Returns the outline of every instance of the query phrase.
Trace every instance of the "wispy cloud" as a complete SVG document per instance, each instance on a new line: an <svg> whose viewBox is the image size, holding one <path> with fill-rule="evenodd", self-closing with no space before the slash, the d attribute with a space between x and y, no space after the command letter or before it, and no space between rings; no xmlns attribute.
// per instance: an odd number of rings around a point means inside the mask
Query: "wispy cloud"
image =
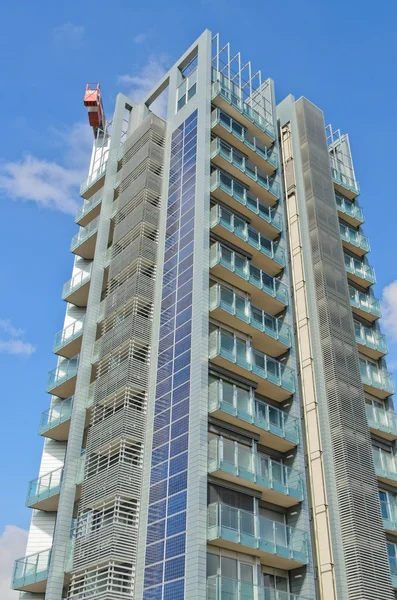
<svg viewBox="0 0 397 600"><path fill-rule="evenodd" d="M139 44L141 44L145 42L149 36L149 34L145 33L140 33L136 35L133 38L134 43Z"/></svg>
<svg viewBox="0 0 397 600"><path fill-rule="evenodd" d="M75 49L81 46L84 36L85 31L84 26L75 24L68 22L58 26L53 29L52 33L52 37L55 44L69 47Z"/></svg>
<svg viewBox="0 0 397 600"><path fill-rule="evenodd" d="M79 204L78 199L78 186L86 175L92 142L92 136L88 124L77 123L65 130L52 132L56 141L58 140L63 149L63 157L61 164L57 162L38 158L27 152L20 161L0 163L0 190L4 191L8 197L15 200L35 201L40 207L55 209L68 214L74 214Z"/></svg>
<svg viewBox="0 0 397 600"><path fill-rule="evenodd" d="M25 332L24 330L13 326L10 320L6 319L0 319L0 353L4 353L12 355L22 355L29 356L35 352L36 348L29 342L23 340Z"/></svg>
<svg viewBox="0 0 397 600"><path fill-rule="evenodd" d="M146 64L142 68L132 72L131 74L126 74L118 76L118 83L127 89L126 93L133 101L140 102L146 97L156 84L164 75L168 69L169 59L167 55L162 54L157 57L152 56ZM166 116L167 100L167 95L163 94L152 104L151 109L162 117Z"/></svg>
<svg viewBox="0 0 397 600"><path fill-rule="evenodd" d="M25 553L28 532L14 525L7 525L0 537L0 596L1 600L18 600L19 592L10 589L13 564L15 559L22 557Z"/></svg>
<svg viewBox="0 0 397 600"><path fill-rule="evenodd" d="M382 297L382 306L383 324L386 331L391 340L395 343L397 343L397 279L383 288Z"/></svg>

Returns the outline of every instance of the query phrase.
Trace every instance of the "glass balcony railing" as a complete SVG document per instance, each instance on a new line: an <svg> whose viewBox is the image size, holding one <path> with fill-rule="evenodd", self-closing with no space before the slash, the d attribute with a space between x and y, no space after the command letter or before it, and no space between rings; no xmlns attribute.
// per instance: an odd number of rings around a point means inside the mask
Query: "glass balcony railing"
<svg viewBox="0 0 397 600"><path fill-rule="evenodd" d="M107 159L102 162L102 164L81 184L80 189L80 195L83 195L87 190L90 187L95 183L103 176L106 171L107 165Z"/></svg>
<svg viewBox="0 0 397 600"><path fill-rule="evenodd" d="M14 566L12 587L17 590L47 579L51 554L51 550L47 549L38 553L23 557L16 560Z"/></svg>
<svg viewBox="0 0 397 600"><path fill-rule="evenodd" d="M213 412L218 409L241 420L251 424L264 431L269 432L294 444L299 444L299 422L297 418L289 415L285 412L256 398L252 390L245 389L229 383L225 382L218 378L210 378L209 399L209 413Z"/></svg>
<svg viewBox="0 0 397 600"><path fill-rule="evenodd" d="M103 194L103 189L99 189L91 198L85 200L82 207L78 209L76 213L75 220L77 223L81 219L97 206L101 203Z"/></svg>
<svg viewBox="0 0 397 600"><path fill-rule="evenodd" d="M97 217L89 223L87 227L81 227L77 234L73 236L70 247L70 251L72 252L85 241L88 239L98 231L99 217Z"/></svg>
<svg viewBox="0 0 397 600"><path fill-rule="evenodd" d="M232 92L224 85L222 85L220 81L217 81L212 83L212 99L219 95L242 115L249 120L270 137L275 140L275 127L247 103Z"/></svg>
<svg viewBox="0 0 397 600"><path fill-rule="evenodd" d="M231 289L221 284L216 283L210 287L210 311L220 308L235 316L259 331L279 341L290 348L291 344L291 327L283 322L282 320L268 314L263 310L252 305L247 297L239 295Z"/></svg>
<svg viewBox="0 0 397 600"><path fill-rule="evenodd" d="M91 264L89 269L85 271L81 271L74 276L64 284L62 294L62 298L64 299L77 290L90 280L91 274Z"/></svg>
<svg viewBox="0 0 397 600"><path fill-rule="evenodd" d="M220 155L231 164L237 168L254 182L259 185L278 199L280 196L280 187L277 181L268 175L238 151L219 138L215 138L211 143L211 158Z"/></svg>
<svg viewBox="0 0 397 600"><path fill-rule="evenodd" d="M366 411L368 422L369 427L376 429L397 437L397 415L391 410L385 410L377 407L373 405L366 404Z"/></svg>
<svg viewBox="0 0 397 600"><path fill-rule="evenodd" d="M64 382L73 377L77 374L79 359L78 355L70 359L65 359L60 362L56 368L49 372L47 382L47 392L49 392Z"/></svg>
<svg viewBox="0 0 397 600"><path fill-rule="evenodd" d="M68 344L82 335L84 323L84 317L81 321L76 321L57 333L55 337L53 348L54 354L63 347Z"/></svg>
<svg viewBox="0 0 397 600"><path fill-rule="evenodd" d="M235 336L227 330L214 326L210 329L209 352L210 359L218 355L248 371L249 371L273 384L286 390L292 394L295 392L295 378L293 370L288 367L279 361L251 347L247 340Z"/></svg>
<svg viewBox="0 0 397 600"><path fill-rule="evenodd" d="M211 193L219 188L249 210L254 215L258 216L266 222L271 225L279 231L283 230L281 216L277 214L276 209L268 206L248 191L243 185L221 170L217 169L211 173Z"/></svg>
<svg viewBox="0 0 397 600"><path fill-rule="evenodd" d="M378 331L361 325L362 324L355 324L355 334L356 340L358 344L363 345L378 352L383 355L387 354L387 347L386 336L382 334Z"/></svg>
<svg viewBox="0 0 397 600"><path fill-rule="evenodd" d="M278 279L270 276L260 269L251 264L249 260L219 243L216 243L211 246L210 253L210 268L218 264L233 272L243 279L272 297L277 299L285 305L288 305L288 291L286 286Z"/></svg>
<svg viewBox="0 0 397 600"><path fill-rule="evenodd" d="M219 224L223 227L266 256L278 263L281 267L285 267L285 254L284 249L280 247L278 243L268 239L257 231L246 221L220 205L216 204L211 207L211 228Z"/></svg>
<svg viewBox="0 0 397 600"><path fill-rule="evenodd" d="M345 254L344 257L346 271L354 275L371 283L375 283L376 279L374 269L369 265L362 261Z"/></svg>
<svg viewBox="0 0 397 600"><path fill-rule="evenodd" d="M39 434L42 435L49 430L57 426L70 419L71 417L73 401L73 397L71 397L66 399L59 403L55 404L45 411L42 412L41 417L39 428Z"/></svg>
<svg viewBox="0 0 397 600"><path fill-rule="evenodd" d="M332 176L335 183L340 185L344 187L357 195L359 194L359 186L358 182L337 170L331 166Z"/></svg>
<svg viewBox="0 0 397 600"><path fill-rule="evenodd" d="M218 538L227 540L246 547L252 548L287 559L293 560L306 565L309 561L308 548L308 536L306 532L288 526L282 523L273 521L244 510L220 503L214 503L208 506L208 540L211 541Z"/></svg>
<svg viewBox="0 0 397 600"><path fill-rule="evenodd" d="M359 231L348 227L341 223L339 224L340 230L341 239L356 247L360 248L366 252L370 252L370 246L368 238Z"/></svg>
<svg viewBox="0 0 397 600"><path fill-rule="evenodd" d="M216 575L207 578L207 600L308 600L307 598L286 592L262 586L256 585L252 583L244 581L232 579L224 576Z"/></svg>
<svg viewBox="0 0 397 600"><path fill-rule="evenodd" d="M375 453L374 460L375 472L377 476L390 480L397 483L397 470L396 466L394 462L394 457L392 457L387 460L383 461Z"/></svg>
<svg viewBox="0 0 397 600"><path fill-rule="evenodd" d="M273 490L281 494L292 497L299 501L303 501L303 479L301 473L263 455L252 452L252 449L224 438L211 439L208 444L208 465L209 473L219 470L229 475L233 475L267 489Z"/></svg>
<svg viewBox="0 0 397 600"><path fill-rule="evenodd" d="M217 108L212 111L212 127L221 126L238 140L242 142L249 149L255 153L277 169L278 161L277 153L255 137L243 126L220 109Z"/></svg>
<svg viewBox="0 0 397 600"><path fill-rule="evenodd" d="M27 496L26 505L31 506L60 493L63 471L63 466L57 469L39 477L29 482L28 492Z"/></svg>
<svg viewBox="0 0 397 600"><path fill-rule="evenodd" d="M381 317L381 308L380 301L368 294L359 291L349 285L350 302L351 306L377 317Z"/></svg>
<svg viewBox="0 0 397 600"><path fill-rule="evenodd" d="M363 384L382 390L390 395L394 393L395 389L393 375L389 372L383 369L379 368L374 365L365 362L360 360L360 369L361 377Z"/></svg>
<svg viewBox="0 0 397 600"><path fill-rule="evenodd" d="M393 588L397 588L397 559L389 556L389 561L391 577L392 585Z"/></svg>
<svg viewBox="0 0 397 600"><path fill-rule="evenodd" d="M361 208L356 201L353 202L345 198L341 195L336 192L335 193L336 202L337 206L337 210L358 221L362 223L364 222L364 214Z"/></svg>

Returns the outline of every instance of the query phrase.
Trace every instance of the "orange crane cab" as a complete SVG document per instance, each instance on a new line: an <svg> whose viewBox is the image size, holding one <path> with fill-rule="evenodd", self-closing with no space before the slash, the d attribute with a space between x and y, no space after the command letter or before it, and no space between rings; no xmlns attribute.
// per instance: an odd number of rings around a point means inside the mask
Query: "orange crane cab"
<svg viewBox="0 0 397 600"><path fill-rule="evenodd" d="M84 104L88 109L88 117L90 126L92 127L95 135L96 135L98 129L103 128L104 124L104 114L100 89L100 83L87 83L84 98Z"/></svg>

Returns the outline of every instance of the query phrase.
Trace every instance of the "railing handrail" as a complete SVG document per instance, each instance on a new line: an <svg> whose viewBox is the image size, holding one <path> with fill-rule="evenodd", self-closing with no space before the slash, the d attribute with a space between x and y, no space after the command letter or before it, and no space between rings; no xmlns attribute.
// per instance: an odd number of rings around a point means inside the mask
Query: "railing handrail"
<svg viewBox="0 0 397 600"><path fill-rule="evenodd" d="M234 579L217 574L215 575L207 576L207 599L209 592L211 600L221 600L225 597L231 600L246 600L247 596L246 593L249 588L252 588L253 592L252 598L259 600L312 600L305 597L287 592L281 591L258 584L247 582L240 580ZM224 592L222 584L224 581L226 583Z"/></svg>
<svg viewBox="0 0 397 600"><path fill-rule="evenodd" d="M80 333L83 329L84 323L84 316L81 320L77 320L63 328L63 329L59 331L55 334L54 347L58 347L62 345L68 340L73 340L76 335ZM72 332L68 335L65 334L70 331Z"/></svg>
<svg viewBox="0 0 397 600"><path fill-rule="evenodd" d="M56 404L52 405L47 409L41 413L40 425L39 428L40 430L47 426L50 427L52 422L62 419L62 417L69 418L73 402L73 396L72 396ZM51 417L54 412L58 416Z"/></svg>

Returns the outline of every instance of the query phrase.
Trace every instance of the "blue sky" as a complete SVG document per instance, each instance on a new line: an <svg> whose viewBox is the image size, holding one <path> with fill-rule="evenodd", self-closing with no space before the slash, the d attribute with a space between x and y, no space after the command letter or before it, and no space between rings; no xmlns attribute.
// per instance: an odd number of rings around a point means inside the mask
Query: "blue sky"
<svg viewBox="0 0 397 600"><path fill-rule="evenodd" d="M350 135L357 177L363 190L360 200L366 216L365 230L373 249L369 258L377 273L376 296L381 299L383 288L397 279L397 236L395 230L397 211L394 186L396 121L395 117L396 3L388 2L374 4L366 0L334 1L330 11L315 0L285 0L277 3L197 0L196 4L184 1L134 3L121 0L89 2L22 1L3 5L0 56L3 90L0 98L3 142L0 148L0 194L2 215L1 264L3 292L0 296L0 357L3 401L0 469L3 479L3 492L0 496L0 534L8 524L27 529L31 512L23 507L28 481L37 475L43 440L36 434L41 411L48 407L50 397L45 394L46 375L57 363L51 351L54 334L62 327L65 306L60 297L62 285L70 276L73 258L68 250L71 238L77 230L73 216L79 201L77 185L84 177L91 138L82 101L86 81L101 81L106 111L110 114L117 92L124 91L137 99L206 28L218 33L267 77L275 79L277 101L291 93L298 98L303 94L325 111L326 120ZM388 288L387 328L394 337L390 362L397 370L397 285Z"/></svg>

